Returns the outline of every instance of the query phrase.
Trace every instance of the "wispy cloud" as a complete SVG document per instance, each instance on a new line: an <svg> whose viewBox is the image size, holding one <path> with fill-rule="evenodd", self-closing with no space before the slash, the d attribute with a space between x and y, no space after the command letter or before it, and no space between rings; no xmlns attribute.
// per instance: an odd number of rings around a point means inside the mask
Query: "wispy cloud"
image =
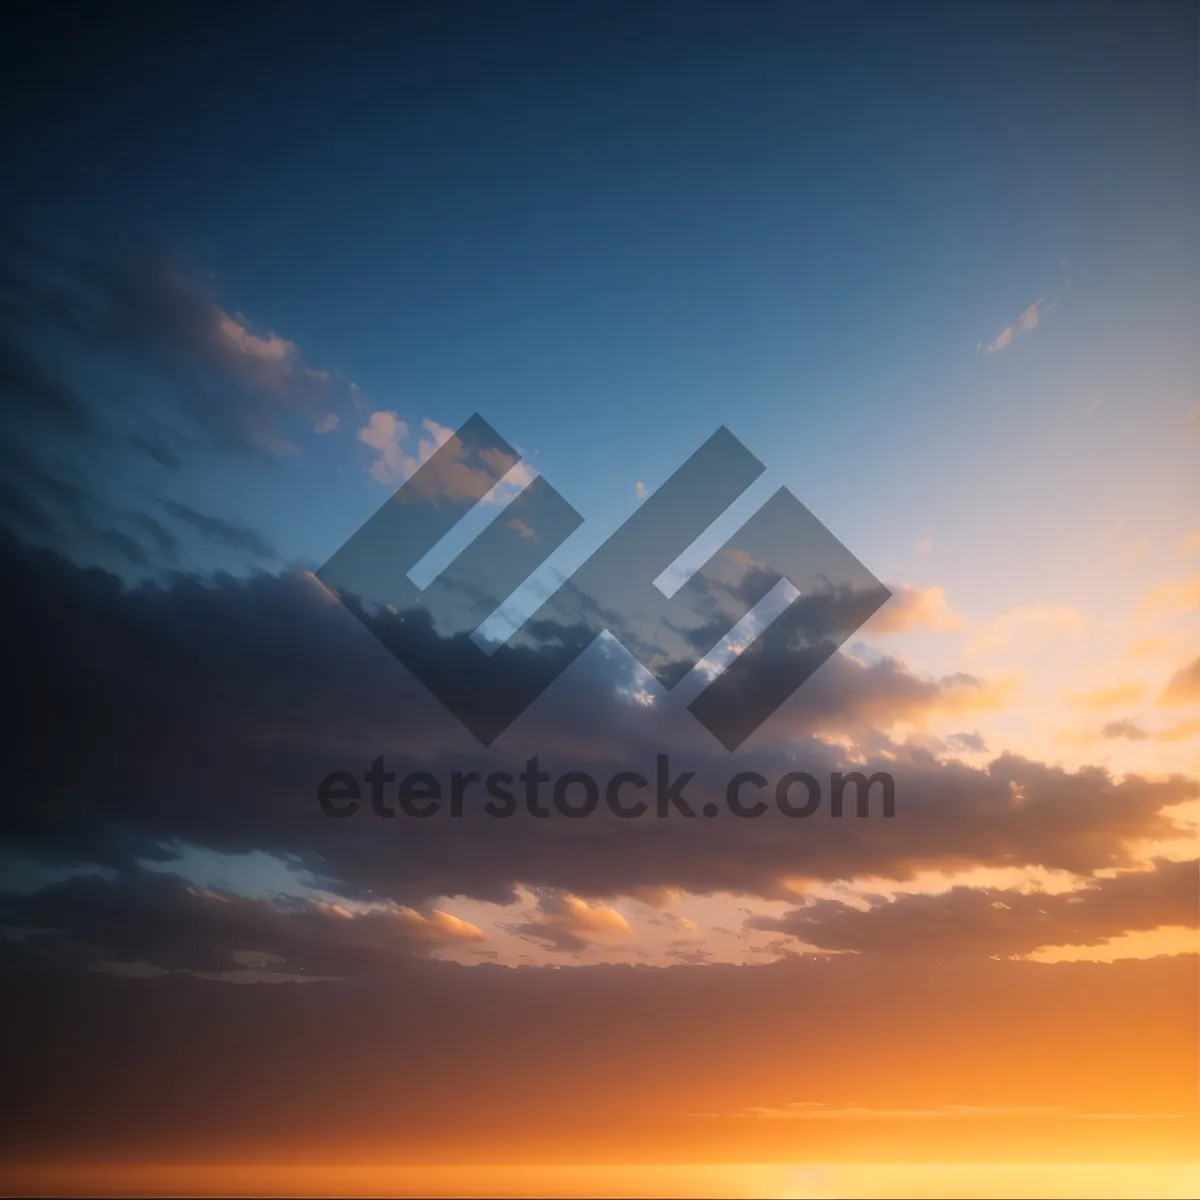
<svg viewBox="0 0 1200 1200"><path fill-rule="evenodd" d="M215 516L197 511L189 506L166 498L161 504L175 518L189 526L207 540L218 545L244 551L262 559L278 559L278 553L262 535L243 525Z"/></svg>
<svg viewBox="0 0 1200 1200"><path fill-rule="evenodd" d="M1049 638L1064 637L1079 638L1083 633L1086 625L1082 614L1067 605L1037 604L1017 606L1006 611L989 624L981 627L967 647L967 652L971 654L993 653L1007 648L1018 641L1024 644L1037 644Z"/></svg>
<svg viewBox="0 0 1200 1200"><path fill-rule="evenodd" d="M1022 311L1015 321L1007 326L992 341L979 343L977 348L987 355L992 355L1008 348L1012 345L1017 335L1030 333L1037 329L1042 320L1057 305L1059 297L1048 298L1040 297Z"/></svg>
<svg viewBox="0 0 1200 1200"><path fill-rule="evenodd" d="M1108 551L1113 560L1123 566L1131 565L1144 557L1151 545L1149 538L1136 532L1127 521L1119 520L1111 528L1108 535Z"/></svg>
<svg viewBox="0 0 1200 1200"><path fill-rule="evenodd" d="M1180 705L1200 701L1200 657L1197 657L1174 674L1160 699L1161 705Z"/></svg>
<svg viewBox="0 0 1200 1200"><path fill-rule="evenodd" d="M1190 611L1200 608L1200 575L1190 579L1169 581L1160 585L1144 595L1140 603L1140 609L1143 617L1164 612L1173 613Z"/></svg>
<svg viewBox="0 0 1200 1200"><path fill-rule="evenodd" d="M296 342L270 329L257 331L245 315L219 306L210 281L182 268L162 247L140 243L64 247L0 232L7 251L0 278L0 377L17 424L55 425L73 436L98 432L130 442L162 464L177 467L195 450L273 458L294 451L287 428L301 419L310 425L327 412L337 384L331 372L308 365ZM115 405L95 381L118 376L124 388L155 395L153 408L130 400Z"/></svg>
<svg viewBox="0 0 1200 1200"><path fill-rule="evenodd" d="M1092 709L1110 708L1134 703L1145 695L1146 689L1142 683L1131 682L1114 686L1095 688L1085 692L1074 692L1069 695L1068 702L1073 708Z"/></svg>
<svg viewBox="0 0 1200 1200"><path fill-rule="evenodd" d="M270 331L264 336L256 335L249 330L245 319L240 313L235 317L216 309L214 316L215 336L234 351L250 358L269 363L282 363L297 354L297 344Z"/></svg>
<svg viewBox="0 0 1200 1200"><path fill-rule="evenodd" d="M1143 1118L1170 1116L1175 1114L1099 1112L1078 1111L1064 1106L1052 1105L973 1105L945 1104L922 1108L885 1108L854 1104L831 1104L820 1102L793 1102L781 1107L752 1106L733 1114L738 1117L774 1120L878 1120L893 1121L999 1118L1034 1118L1056 1117L1084 1119ZM719 1114L691 1114L697 1117L713 1117Z"/></svg>
<svg viewBox="0 0 1200 1200"><path fill-rule="evenodd" d="M1141 660L1153 657L1160 654L1169 647L1170 643L1164 638L1160 636L1150 636L1138 640L1128 648L1127 653L1130 658Z"/></svg>
<svg viewBox="0 0 1200 1200"><path fill-rule="evenodd" d="M1150 740L1168 743L1182 742L1200 736L1200 720L1183 721L1160 731L1149 731L1129 718L1107 723L1100 731L1101 738L1108 740L1123 739L1133 741L1143 741Z"/></svg>

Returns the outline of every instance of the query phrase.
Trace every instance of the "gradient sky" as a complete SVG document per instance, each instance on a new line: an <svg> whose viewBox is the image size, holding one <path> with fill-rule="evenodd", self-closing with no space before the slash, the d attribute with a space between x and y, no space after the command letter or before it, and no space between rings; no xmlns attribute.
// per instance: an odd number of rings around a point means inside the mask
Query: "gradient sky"
<svg viewBox="0 0 1200 1200"><path fill-rule="evenodd" d="M4 626L22 715L5 739L9 777L42 782L6 795L0 864L3 988L55 1048L5 1047L29 1109L5 1139L28 1161L291 1161L302 1147L326 1162L573 1162L1186 1157L1196 1130L1197 819L1200 815L1200 384L1197 379L1197 21L1194 5L1053 2L1005 7L939 4L478 4L40 12L1 38L0 507L8 578ZM482 759L604 766L667 749L711 774L872 765L897 777L897 818L841 828L542 829L534 822L329 823L314 804L319 779L375 757L445 769L479 760L481 751L311 576L443 439L479 411L585 518L537 578L568 574L722 424L767 467L730 519L787 485L895 594L888 606L731 757L615 645L597 646ZM403 1136L381 1117L401 1062L426 1100ZM564 1106L536 1134L500 1105ZM337 1097L324 1118L299 1102L312 1089ZM788 1021L788 996L815 1012L813 1028ZM882 1024L867 1019L881 993L898 1006ZM734 1010L759 1014L732 1034Z"/></svg>

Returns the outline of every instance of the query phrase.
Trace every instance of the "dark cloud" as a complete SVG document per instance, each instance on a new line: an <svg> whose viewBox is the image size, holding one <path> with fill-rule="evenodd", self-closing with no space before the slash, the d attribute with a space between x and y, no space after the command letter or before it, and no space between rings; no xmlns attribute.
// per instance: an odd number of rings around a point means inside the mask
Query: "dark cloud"
<svg viewBox="0 0 1200 1200"><path fill-rule="evenodd" d="M3 490L0 511L9 523L13 521L43 531L57 528L64 522L77 529L96 529L95 520L98 510L107 512L107 507L96 503L87 488L75 481L65 478L56 470L46 467L12 443L0 450L0 484Z"/></svg>
<svg viewBox="0 0 1200 1200"><path fill-rule="evenodd" d="M137 513L131 518L132 522L149 535L159 555L164 559L170 562L176 562L179 543L179 539L161 524L156 518L146 513Z"/></svg>
<svg viewBox="0 0 1200 1200"><path fill-rule="evenodd" d="M109 527L98 531L97 536L99 541L117 552L128 561L138 566L147 567L151 566L151 559L141 544L132 536L114 528Z"/></svg>
<svg viewBox="0 0 1200 1200"><path fill-rule="evenodd" d="M290 449L284 426L293 417L308 426L327 410L332 378L306 365L294 343L269 331L255 331L244 317L223 312L198 272L184 269L157 246L130 242L51 244L8 231L0 235L0 393L9 425L49 426L65 434L94 436L119 430L163 464L176 465L187 448L271 457ZM152 413L136 399L149 386L156 397Z"/></svg>
<svg viewBox="0 0 1200 1200"><path fill-rule="evenodd" d="M1178 834L1168 807L1198 794L1194 781L1115 778L1097 767L1074 772L1006 755L977 770L871 734L869 722L921 711L962 685L921 679L892 659L868 665L838 654L736 755L721 749L672 694L644 708L627 697L642 676L622 651L597 643L486 753L319 583L302 572L202 579L179 574L160 584L129 587L99 569L82 570L53 554L5 541L0 546L6 578L21 581L1 598L9 686L22 698L3 733L10 778L23 781L3 796L2 835L8 846L45 861L91 860L127 869L139 855L163 856L162 843L178 841L225 852L258 850L299 855L352 895L372 893L411 905L448 894L506 901L518 882L597 897L662 886L775 894L783 877L838 879L868 873L905 878L929 866L1032 865L1086 872L1130 863L1129 840ZM493 820L469 799L460 818L377 818L367 805L350 820L330 820L316 804L319 781L335 770L363 774L377 755L398 775L432 770L446 786L451 771L520 771L534 754L549 774L586 770L602 783L621 770L638 770L653 782L658 754L669 754L671 773L694 772L684 796L695 813L710 799L724 807L726 782L736 771L758 771L772 783L796 769L823 777L861 765L813 733L834 724L857 730L867 773L886 768L896 780L896 817L830 817L827 803L809 820L787 819L773 810L758 820L687 818L620 820L601 809L585 822L528 815ZM413 658L437 653L452 663L459 642L440 638L415 613L390 616Z"/></svg>
<svg viewBox="0 0 1200 1200"><path fill-rule="evenodd" d="M156 246L121 238L44 241L0 227L0 486L0 523L22 538L57 547L74 557L154 571L179 566L179 539L136 501L116 499L113 484L154 468L143 460L131 469L131 456L147 456L162 469L177 470L203 452L269 460L294 449L288 440L291 425L305 431L328 410L336 385L329 373L308 366L294 343L220 308L202 272L184 268ZM172 516L214 544L271 560L276 552L259 533L167 500Z"/></svg>
<svg viewBox="0 0 1200 1200"><path fill-rule="evenodd" d="M95 425L95 414L72 386L54 375L53 370L39 361L12 338L0 327L0 396L8 412L66 428L74 434Z"/></svg>
<svg viewBox="0 0 1200 1200"><path fill-rule="evenodd" d="M9 960L30 956L97 968L142 964L165 971L227 972L248 953L266 954L284 973L326 978L393 970L398 959L455 941L478 939L470 927L387 904L353 912L320 897L249 898L221 890L194 887L175 874L142 869L131 871L111 880L94 875L75 877L23 895L0 896L0 925L32 932L9 945Z"/></svg>
<svg viewBox="0 0 1200 1200"><path fill-rule="evenodd" d="M198 511L184 504L165 498L161 503L167 512L201 534L206 539L218 545L243 551L259 558L278 561L279 556L267 540L260 534L246 526Z"/></svg>
<svg viewBox="0 0 1200 1200"><path fill-rule="evenodd" d="M942 957L983 957L1026 954L1045 946L1093 946L1126 932L1168 926L1200 926L1200 861L1172 862L1157 860L1149 870L1132 871L1095 879L1077 891L1053 894L998 888L955 887L941 894L907 893L889 901L877 897L868 909L820 898L779 918L756 916L747 919L748 928L783 932L821 950Z"/></svg>
<svg viewBox="0 0 1200 1200"><path fill-rule="evenodd" d="M125 511L103 500L86 486L40 464L37 456L10 445L0 452L0 525L55 544L77 544L81 539L115 552L120 559L140 567L175 564L178 540L148 513ZM136 533L149 534L149 546L139 539Z"/></svg>
<svg viewBox="0 0 1200 1200"><path fill-rule="evenodd" d="M1127 718L1108 723L1101 728L1101 736L1107 739L1113 739L1144 740L1150 735L1131 719Z"/></svg>
<svg viewBox="0 0 1200 1200"><path fill-rule="evenodd" d="M978 731L974 732L959 732L948 736L946 740L949 745L957 749L980 753L986 752L987 748L985 740Z"/></svg>

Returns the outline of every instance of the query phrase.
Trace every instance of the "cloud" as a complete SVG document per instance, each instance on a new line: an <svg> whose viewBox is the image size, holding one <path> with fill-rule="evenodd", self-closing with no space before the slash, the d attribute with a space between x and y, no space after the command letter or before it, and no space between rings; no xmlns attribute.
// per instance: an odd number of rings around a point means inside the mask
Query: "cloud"
<svg viewBox="0 0 1200 1200"><path fill-rule="evenodd" d="M171 562L177 561L177 553L179 545L179 538L163 526L156 518L146 513L137 513L132 518L133 522L143 530L148 533L160 555L165 559Z"/></svg>
<svg viewBox="0 0 1200 1200"><path fill-rule="evenodd" d="M995 888L956 887L938 895L910 893L860 907L838 900L818 899L781 917L755 916L748 919L747 928L783 932L814 948L842 952L931 956L1010 956L1030 954L1045 947L1097 945L1129 931L1200 925L1200 861L1156 861L1150 870L1125 871L1110 877L1082 881L1077 890L1052 894Z"/></svg>
<svg viewBox="0 0 1200 1200"><path fill-rule="evenodd" d="M477 926L456 916L434 909L428 918L407 909L405 916L410 925L417 924L425 941L437 943L448 941L468 941L483 940L484 936Z"/></svg>
<svg viewBox="0 0 1200 1200"><path fill-rule="evenodd" d="M1020 314L1017 323L1018 330L1022 332L1030 332L1037 328L1039 321L1039 308L1045 301L1040 297Z"/></svg>
<svg viewBox="0 0 1200 1200"><path fill-rule="evenodd" d="M642 481L637 481L634 486L635 497L639 500L644 499L647 493L646 487Z"/></svg>
<svg viewBox="0 0 1200 1200"><path fill-rule="evenodd" d="M974 732L960 732L949 735L946 740L953 748L974 753L986 753L987 745L985 740L978 731Z"/></svg>
<svg viewBox="0 0 1200 1200"><path fill-rule="evenodd" d="M1078 1112L1063 1106L1045 1105L966 1105L944 1104L928 1108L875 1108L858 1104L840 1105L819 1102L792 1102L783 1107L751 1106L734 1115L757 1119L776 1120L891 1121L1021 1118L1040 1121L1048 1117L1095 1118L1122 1116L1127 1114ZM1166 1114L1129 1114L1144 1117L1161 1116Z"/></svg>
<svg viewBox="0 0 1200 1200"><path fill-rule="evenodd" d="M54 960L109 970L142 962L157 971L223 972L233 964L246 965L247 948L305 978L332 978L376 971L410 954L425 954L450 943L484 940L482 932L473 924L438 909L425 914L391 902L359 903L298 896L249 897L212 889L200 889L171 872L136 870L109 879L95 874L77 876L20 896L0 896L0 921L42 932L31 948L53 956Z"/></svg>
<svg viewBox="0 0 1200 1200"><path fill-rule="evenodd" d="M1106 724L1101 730L1101 736L1106 739L1124 739L1139 741L1147 739L1150 735L1142 728L1130 719L1124 719Z"/></svg>
<svg viewBox="0 0 1200 1200"><path fill-rule="evenodd" d="M1051 638L1068 637L1077 638L1082 636L1086 628L1084 616L1068 605L1035 604L1015 607L1006 611L989 624L980 626L966 648L967 653L975 655L993 654L1016 646L1024 649L1031 648Z"/></svg>
<svg viewBox="0 0 1200 1200"><path fill-rule="evenodd" d="M1099 709L1117 707L1134 703L1145 695L1147 688L1141 683L1130 682L1109 687L1100 687L1088 691L1072 693L1068 696L1068 703L1071 707L1085 709Z"/></svg>
<svg viewBox="0 0 1200 1200"><path fill-rule="evenodd" d="M371 415L366 426L359 431L359 440L376 451L380 457L369 467L369 472L376 481L388 485L401 481L406 475L406 459L401 447L401 440L408 436L408 425L393 411L377 411Z"/></svg>
<svg viewBox="0 0 1200 1200"><path fill-rule="evenodd" d="M633 939L633 931L625 918L613 908L601 903L591 903L574 895L545 894L540 898L537 915L531 920L511 926L511 932L538 940L555 951L578 951L595 944L623 943Z"/></svg>
<svg viewBox="0 0 1200 1200"><path fill-rule="evenodd" d="M1181 668L1173 675L1159 701L1160 705L1178 705L1191 703L1200 700L1200 656Z"/></svg>
<svg viewBox="0 0 1200 1200"><path fill-rule="evenodd" d="M165 499L161 502L164 509L177 519L192 528L207 540L217 545L243 551L261 559L278 560L279 555L262 535L244 525L201 512L174 500Z"/></svg>
<svg viewBox="0 0 1200 1200"><path fill-rule="evenodd" d="M1188 579L1168 581L1153 589L1141 598L1140 612L1146 616L1162 613L1175 613L1191 611L1200 608L1200 575Z"/></svg>
<svg viewBox="0 0 1200 1200"><path fill-rule="evenodd" d="M270 364L282 364L296 356L297 348L294 342L280 337L272 332L263 337L251 333L245 323L245 318L240 316L235 318L217 309L214 314L215 322L215 336L238 354Z"/></svg>
<svg viewBox="0 0 1200 1200"><path fill-rule="evenodd" d="M1104 724L1099 731L1099 738L1106 740L1126 740L1136 742L1152 741L1169 744L1180 743L1200 736L1200 719L1185 720L1159 729L1148 729L1142 724L1129 718L1125 718ZM1063 735L1064 739L1086 743L1094 740L1087 734Z"/></svg>
<svg viewBox="0 0 1200 1200"><path fill-rule="evenodd" d="M1037 329L1042 319L1057 303L1057 298L1048 301L1043 297L1036 300L1022 311L1014 323L1006 327L991 342L979 344L979 348L987 355L992 355L1010 347L1016 335L1030 333Z"/></svg>
<svg viewBox="0 0 1200 1200"><path fill-rule="evenodd" d="M36 540L74 547L84 543L115 552L120 559L137 566L178 565L179 539L148 513L112 505L78 481L61 477L57 472L42 465L38 457L13 444L0 450L0 526Z"/></svg>
<svg viewBox="0 0 1200 1200"><path fill-rule="evenodd" d="M939 587L917 588L904 585L892 588L892 598L862 628L863 634L885 634L906 632L916 628L925 628L941 631L960 628L965 623L963 617L950 608L943 589Z"/></svg>
<svg viewBox="0 0 1200 1200"><path fill-rule="evenodd" d="M510 529L524 539L532 541L538 541L538 533L525 522L519 518L512 518L505 523L506 528Z"/></svg>
<svg viewBox="0 0 1200 1200"><path fill-rule="evenodd" d="M1200 736L1200 719L1183 721L1167 729L1158 732L1156 736L1158 740L1171 743L1189 740Z"/></svg>
<svg viewBox="0 0 1200 1200"><path fill-rule="evenodd" d="M359 434L359 440L376 451L378 456L367 470L375 481L392 488L412 478L420 468L433 461L430 469L435 473L422 476L422 494L442 496L451 499L475 498L480 492L479 482L484 475L484 463L504 480L493 490L490 476L484 491L483 502L498 502L532 483L535 473L513 450L488 448L481 451L457 441L454 453L448 445L455 432L428 417L421 422L422 433L414 437L409 425L393 411L376 411ZM484 461L473 462L480 452ZM445 454L436 453L447 446Z"/></svg>
<svg viewBox="0 0 1200 1200"><path fill-rule="evenodd" d="M1136 660L1140 660L1153 657L1168 648L1169 644L1165 638L1158 636L1153 636L1140 639L1129 647L1127 652L1129 657Z"/></svg>
<svg viewBox="0 0 1200 1200"><path fill-rule="evenodd" d="M996 338L984 347L984 353L991 355L1007 348L1012 344L1014 336L1014 330L1013 326L1007 326Z"/></svg>
<svg viewBox="0 0 1200 1200"><path fill-rule="evenodd" d="M1193 781L1114 778L1098 768L1072 772L1008 755L976 768L889 740L879 729L997 702L994 686L968 676L923 678L892 657L868 663L837 654L765 724L745 751L731 755L708 734L674 693L647 709L621 699L641 675L629 658L598 641L487 753L324 588L304 572L171 579L154 586L122 586L113 576L74 567L58 556L0 541L0 565L23 585L0 596L10 684L25 700L1 734L15 776L38 781L38 805L11 804L1 815L0 837L38 862L89 861L125 872L173 840L224 854L283 851L317 863L339 895L373 897L418 910L450 895L508 904L522 885L596 900L646 888L776 895L785 879L837 880L868 872L901 878L936 864L1045 865L1084 872L1127 862L1131 840L1180 836L1170 807L1200 793ZM548 774L584 769L603 782L619 764L655 780L657 756L666 753L674 771L693 773L684 795L696 813L710 799L724 807L727 780L738 768L758 771L772 781L800 768L827 780L832 771L886 769L897 779L897 820L790 820L772 810L760 820L682 818L621 821L599 812L589 821L539 820L520 810L509 821L489 818L475 797L459 819L443 814L415 829L409 818L380 819L367 803L351 820L331 821L317 807L317 785L333 771L363 774L378 755L392 772L520 771L534 754ZM437 661L450 670L469 638L441 638L417 611L387 617L408 662ZM251 947L283 953L260 940Z"/></svg>
<svg viewBox="0 0 1200 1200"><path fill-rule="evenodd" d="M330 412L321 417L314 427L314 432L319 435L324 435L334 431L339 427L340 419L336 413Z"/></svg>
<svg viewBox="0 0 1200 1200"><path fill-rule="evenodd" d="M1143 536L1138 536L1132 532L1127 521L1117 521L1110 530L1108 536L1109 552L1115 561L1124 566L1130 565L1142 559L1149 550L1151 545L1150 538Z"/></svg>
<svg viewBox="0 0 1200 1200"><path fill-rule="evenodd" d="M72 249L0 234L10 251L0 272L0 387L6 417L15 422L49 423L72 437L85 434L124 438L166 463L198 451L272 457L294 450L285 428L293 418L314 422L327 411L332 375L305 364L296 343L272 331L255 332L244 315L229 313L217 303L208 284L182 270L160 247L137 243L93 245ZM157 397L153 411L126 401L119 408L108 399L111 394L134 395L149 391Z"/></svg>
<svg viewBox="0 0 1200 1200"><path fill-rule="evenodd" d="M916 546L917 553L924 554L932 553L934 545L932 537L927 536L920 539Z"/></svg>

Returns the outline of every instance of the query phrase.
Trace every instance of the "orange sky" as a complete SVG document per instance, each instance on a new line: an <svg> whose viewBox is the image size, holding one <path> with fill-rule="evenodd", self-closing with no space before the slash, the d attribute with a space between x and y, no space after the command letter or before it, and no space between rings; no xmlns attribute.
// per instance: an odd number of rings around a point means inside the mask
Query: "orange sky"
<svg viewBox="0 0 1200 1200"><path fill-rule="evenodd" d="M0 37L0 641L12 711L0 725L0 1082L0 1193L1200 1196L1200 383L1196 370L1196 10L1184 0L1029 0L1024 5L637 3L410 4L123 8L71 15L36 5ZM889 777L889 803L748 815L729 803L729 780L762 790L857 774ZM552 778L598 784L594 810L487 805L482 783L536 763ZM636 771L660 803L637 818L599 802L602 782ZM399 779L473 786L463 804L414 814ZM357 806L330 812L330 780ZM663 802L673 777L693 809Z"/></svg>

